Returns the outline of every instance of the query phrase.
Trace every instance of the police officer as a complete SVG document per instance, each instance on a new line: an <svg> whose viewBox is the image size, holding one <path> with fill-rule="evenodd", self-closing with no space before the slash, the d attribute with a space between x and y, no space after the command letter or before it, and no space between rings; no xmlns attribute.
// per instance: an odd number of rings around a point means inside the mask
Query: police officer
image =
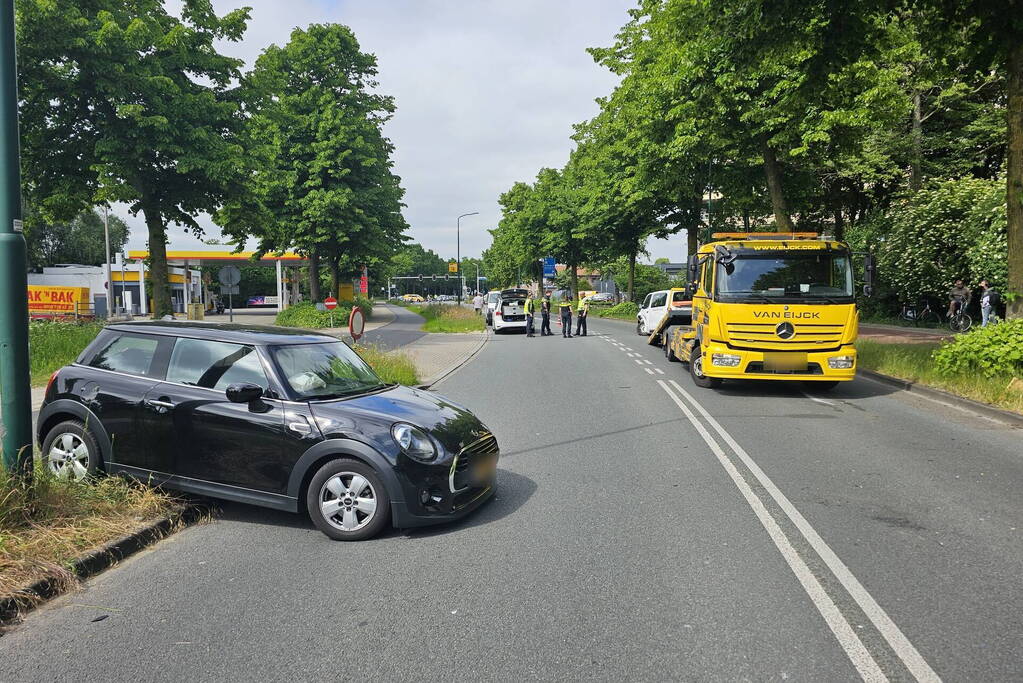
<svg viewBox="0 0 1023 683"><path fill-rule="evenodd" d="M534 310L534 303L531 291L527 291L524 307L526 322L526 327L527 337L533 337L534 323L534 318L533 314Z"/></svg>
<svg viewBox="0 0 1023 683"><path fill-rule="evenodd" d="M589 299L586 297L581 297L578 303L577 314L577 323L576 336L587 336L587 322L589 306Z"/></svg>
<svg viewBox="0 0 1023 683"><path fill-rule="evenodd" d="M570 290L566 290L564 297L560 303L559 308L561 315L563 338L572 338L572 304L573 298Z"/></svg>
<svg viewBox="0 0 1023 683"><path fill-rule="evenodd" d="M551 306L550 295L549 293L545 293L540 306L542 322L541 325L541 336L553 336L550 326L550 316Z"/></svg>

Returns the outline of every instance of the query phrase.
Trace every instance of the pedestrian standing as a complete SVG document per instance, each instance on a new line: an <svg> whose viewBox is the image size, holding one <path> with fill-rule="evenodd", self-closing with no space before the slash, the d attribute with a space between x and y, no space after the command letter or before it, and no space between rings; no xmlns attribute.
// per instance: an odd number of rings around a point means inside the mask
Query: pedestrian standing
<svg viewBox="0 0 1023 683"><path fill-rule="evenodd" d="M587 322L589 307L589 297L581 297L578 303L577 316L577 323L576 336L587 336Z"/></svg>
<svg viewBox="0 0 1023 683"><path fill-rule="evenodd" d="M997 306L1000 302L1000 293L992 287L987 279L983 279L980 283L981 290L981 299L982 327L986 327L989 323L997 320L996 315Z"/></svg>
<svg viewBox="0 0 1023 683"><path fill-rule="evenodd" d="M526 320L526 337L534 337L534 318L533 314L534 308L534 303L531 291L527 291L524 307Z"/></svg>
<svg viewBox="0 0 1023 683"><path fill-rule="evenodd" d="M550 315L551 309L550 292L546 293L541 302L541 316L542 320L541 329L541 336L553 336L550 326Z"/></svg>
<svg viewBox="0 0 1023 683"><path fill-rule="evenodd" d="M573 298L570 290L566 290L563 298L559 305L562 326L563 338L572 338L572 304Z"/></svg>
<svg viewBox="0 0 1023 683"><path fill-rule="evenodd" d="M476 295L473 299L473 303L474 309L477 315L480 315L484 300L481 294L478 291Z"/></svg>

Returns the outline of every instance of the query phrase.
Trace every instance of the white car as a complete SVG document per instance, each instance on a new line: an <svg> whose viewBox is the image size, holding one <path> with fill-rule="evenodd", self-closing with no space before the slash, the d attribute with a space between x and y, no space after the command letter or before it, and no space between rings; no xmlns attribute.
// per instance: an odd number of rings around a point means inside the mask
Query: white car
<svg viewBox="0 0 1023 683"><path fill-rule="evenodd" d="M649 336L667 311L669 290L662 290L649 293L644 299L637 314L637 333L642 336Z"/></svg>
<svg viewBox="0 0 1023 683"><path fill-rule="evenodd" d="M492 291L487 294L485 301L484 308L487 325L493 325L493 315L499 303L501 295L501 291Z"/></svg>
<svg viewBox="0 0 1023 683"><path fill-rule="evenodd" d="M525 302L528 292L524 289L507 289L500 292L498 302L493 313L493 327L495 334L511 329L526 329Z"/></svg>

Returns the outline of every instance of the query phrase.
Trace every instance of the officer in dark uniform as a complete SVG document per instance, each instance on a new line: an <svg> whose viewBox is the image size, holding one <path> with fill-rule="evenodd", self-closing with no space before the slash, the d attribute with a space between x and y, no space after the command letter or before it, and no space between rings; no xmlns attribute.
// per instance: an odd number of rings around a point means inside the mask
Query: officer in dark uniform
<svg viewBox="0 0 1023 683"><path fill-rule="evenodd" d="M559 308L561 315L563 338L572 338L572 304L573 298L570 290L566 290L564 297L560 303Z"/></svg>
<svg viewBox="0 0 1023 683"><path fill-rule="evenodd" d="M542 320L541 327L541 336L553 336L550 326L550 317L551 307L550 294L546 293L541 302L541 316Z"/></svg>

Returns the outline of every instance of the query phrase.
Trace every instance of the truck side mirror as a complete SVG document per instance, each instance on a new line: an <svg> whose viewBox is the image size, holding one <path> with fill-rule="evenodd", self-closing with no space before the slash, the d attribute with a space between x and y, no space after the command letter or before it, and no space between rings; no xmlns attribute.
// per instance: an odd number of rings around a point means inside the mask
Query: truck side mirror
<svg viewBox="0 0 1023 683"><path fill-rule="evenodd" d="M863 288L864 295L868 297L873 296L876 276L876 260L873 254L867 253L864 260L865 268L865 284Z"/></svg>
<svg viewBox="0 0 1023 683"><path fill-rule="evenodd" d="M691 283L695 282L697 278L699 258L695 253L689 257L687 271L687 281Z"/></svg>

